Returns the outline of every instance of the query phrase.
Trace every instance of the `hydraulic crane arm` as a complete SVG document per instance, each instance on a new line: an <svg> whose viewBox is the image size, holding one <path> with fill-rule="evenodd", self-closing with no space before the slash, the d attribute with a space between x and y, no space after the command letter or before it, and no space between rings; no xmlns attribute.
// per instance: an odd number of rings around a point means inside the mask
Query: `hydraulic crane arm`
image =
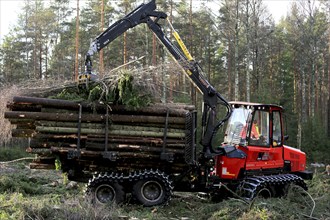
<svg viewBox="0 0 330 220"><path fill-rule="evenodd" d="M227 101L222 96L207 80L204 76L201 68L198 63L193 60L177 32L174 31L174 36L180 46L182 51L174 44L169 39L165 34L158 22L161 19L166 19L167 17L166 13L155 11L156 7L155 0L152 0L151 2L141 5L123 18L114 23L93 41L87 54L85 64L87 73L91 73L92 68L91 55L103 48L130 28L132 28L141 23L146 23L151 31L153 32L183 69L186 74L203 95L203 103L202 127L203 127L201 143L202 144L205 157L211 156L214 152L212 145L212 140L219 128L227 121L231 114L231 107ZM217 108L218 103L226 107L226 113L223 119L216 119L217 112Z"/></svg>
<svg viewBox="0 0 330 220"><path fill-rule="evenodd" d="M111 25L106 30L93 40L88 51L86 55L85 65L86 69L86 73L91 74L92 70L92 64L91 57L94 53L98 52L105 47L110 43L129 29L134 27L142 23L146 23L146 19L151 17L155 17L158 21L160 18L164 19L168 16L164 13L155 11L156 7L155 0L154 0L146 4L142 4L124 17Z"/></svg>

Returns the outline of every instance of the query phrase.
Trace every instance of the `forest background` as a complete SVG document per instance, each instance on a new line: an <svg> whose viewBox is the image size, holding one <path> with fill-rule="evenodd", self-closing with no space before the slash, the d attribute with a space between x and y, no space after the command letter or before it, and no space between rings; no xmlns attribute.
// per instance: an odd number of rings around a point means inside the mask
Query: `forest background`
<svg viewBox="0 0 330 220"><path fill-rule="evenodd" d="M201 1L157 0L157 10L166 12L174 27L183 39L194 58L199 62L212 85L228 100L235 100L278 104L285 108L286 134L290 136L286 144L304 150L310 162L330 163L330 98L330 1L299 1L292 4L286 16L276 23L262 0L215 0ZM91 41L108 26L138 6L142 1L124 0L120 1L106 0L93 0L85 1L82 7L78 0L74 5L68 0L46 0L25 1L16 24L6 36L2 36L3 41L0 47L0 89L4 91L7 87L31 80L42 82L50 79L60 81L74 80L78 72L84 72L84 60ZM136 27L114 41L99 54L93 56L94 71L101 76L119 66L130 63L128 68L154 68L161 71L155 72L150 83L153 83L161 95L164 102L185 102L200 105L201 96L195 94L188 79L177 69L173 68L169 56L146 25ZM165 31L169 30L164 22Z"/></svg>

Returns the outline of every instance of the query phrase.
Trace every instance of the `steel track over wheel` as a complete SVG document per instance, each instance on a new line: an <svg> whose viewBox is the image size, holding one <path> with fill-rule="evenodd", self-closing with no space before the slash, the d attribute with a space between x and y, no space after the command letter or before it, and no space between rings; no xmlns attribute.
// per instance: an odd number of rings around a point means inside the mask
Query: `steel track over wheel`
<svg viewBox="0 0 330 220"><path fill-rule="evenodd" d="M119 184L115 178L115 176L113 175L103 174L105 175L100 175L92 178L89 182L87 186L86 195L91 198L91 199L93 203L104 204L110 204L115 203L119 204L125 201L125 198L126 194L123 189L122 185Z"/></svg>
<svg viewBox="0 0 330 220"><path fill-rule="evenodd" d="M155 171L151 170L147 170L140 174L140 179L134 185L132 194L139 202L145 206L154 206L161 205L169 201L172 194L172 183L166 174L157 170Z"/></svg>
<svg viewBox="0 0 330 220"><path fill-rule="evenodd" d="M246 177L240 184L237 190L238 195L239 195L247 200L251 200L257 196L261 196L266 198L273 197L279 197L283 196L287 193L287 189L290 184L293 184L301 187L305 190L307 190L307 186L301 177L293 174L277 174L279 175L261 176Z"/></svg>

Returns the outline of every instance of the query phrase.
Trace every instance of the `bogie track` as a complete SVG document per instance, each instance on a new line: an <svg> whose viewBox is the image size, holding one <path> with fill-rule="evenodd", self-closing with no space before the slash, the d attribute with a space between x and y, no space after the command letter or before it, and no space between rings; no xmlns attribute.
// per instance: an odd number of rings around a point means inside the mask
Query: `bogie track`
<svg viewBox="0 0 330 220"><path fill-rule="evenodd" d="M109 204L114 202L119 204L125 201L125 194L123 186L119 183L119 179L117 175L110 174L110 175L106 173L107 174L100 174L92 178L87 185L86 194L88 198L90 198L93 203L98 204Z"/></svg>
<svg viewBox="0 0 330 220"><path fill-rule="evenodd" d="M170 200L173 188L172 183L167 174L159 170L146 169L129 173L127 176L122 173L111 172L113 173L101 173L90 179L87 185L86 194L91 197L93 202L104 203L121 203L125 201L126 193L132 193L132 197L145 206L154 206L164 204Z"/></svg>
<svg viewBox="0 0 330 220"><path fill-rule="evenodd" d="M237 189L238 194L242 197L247 200L251 200L257 196L270 197L278 197L285 196L287 193L288 187L292 184L302 187L305 190L307 190L307 186L303 179L297 175L291 174L278 174L280 175L260 176L246 177L239 185Z"/></svg>

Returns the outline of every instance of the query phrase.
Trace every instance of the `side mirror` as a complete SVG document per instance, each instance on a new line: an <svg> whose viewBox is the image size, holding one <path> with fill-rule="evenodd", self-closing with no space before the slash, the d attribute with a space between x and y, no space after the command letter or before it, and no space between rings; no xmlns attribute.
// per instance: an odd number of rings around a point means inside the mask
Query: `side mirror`
<svg viewBox="0 0 330 220"><path fill-rule="evenodd" d="M284 138L285 142L286 141L289 139L289 135L285 135Z"/></svg>

